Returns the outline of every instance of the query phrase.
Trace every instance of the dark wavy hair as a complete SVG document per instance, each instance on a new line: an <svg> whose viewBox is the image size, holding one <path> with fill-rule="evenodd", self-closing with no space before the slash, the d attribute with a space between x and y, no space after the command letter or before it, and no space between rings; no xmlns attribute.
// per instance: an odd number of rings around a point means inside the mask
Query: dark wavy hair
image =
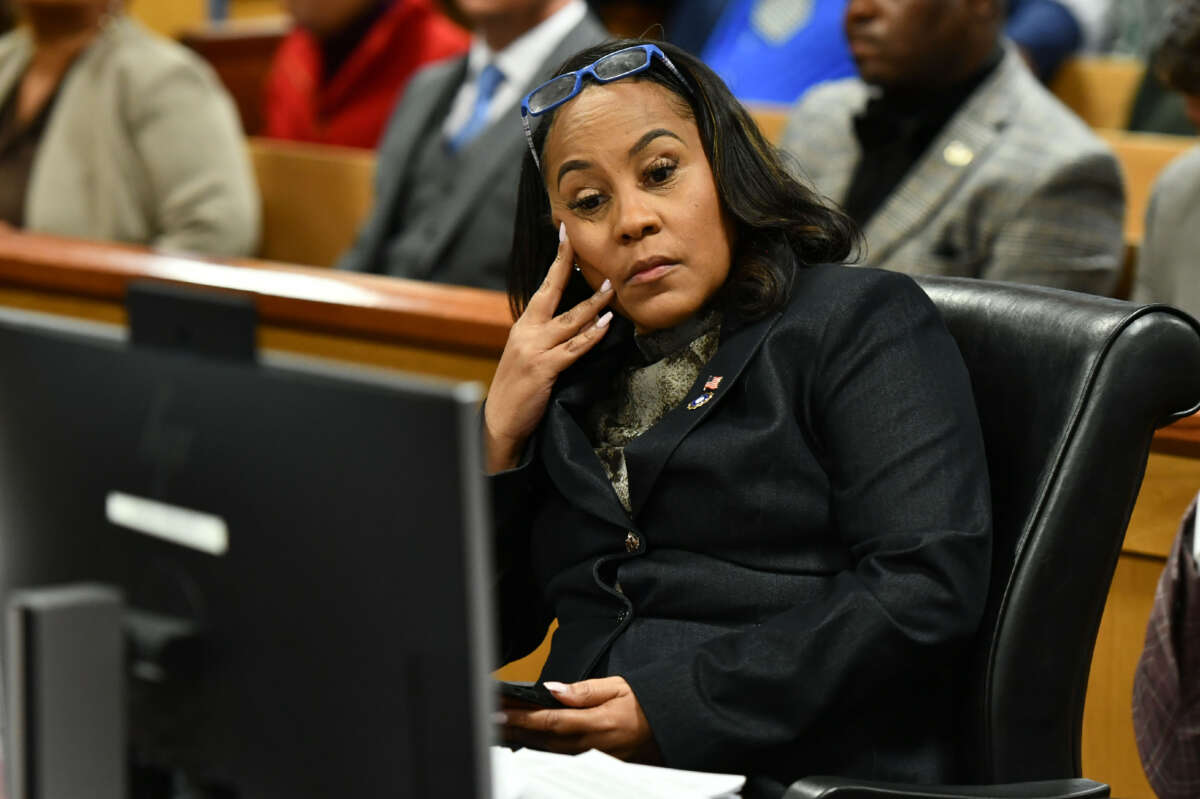
<svg viewBox="0 0 1200 799"><path fill-rule="evenodd" d="M1152 68L1163 83L1174 90L1193 95L1200 95L1200 0L1175 0L1168 8L1159 24L1151 57Z"/></svg>
<svg viewBox="0 0 1200 799"><path fill-rule="evenodd" d="M653 43L664 51L688 83L686 87L657 57L650 68L626 80L648 80L669 89L695 122L714 177L721 205L734 225L734 249L730 273L716 300L719 306L751 320L784 306L788 298L795 269L804 265L845 261L858 250L861 235L853 221L840 211L829 206L788 172L782 154L766 140L746 110L711 69L694 57L666 42L639 40L610 41L579 52L564 63L554 75L572 72L624 47ZM515 318L521 314L556 256L559 235L553 225L547 190L531 154L526 150L521 172L513 241L508 271L508 298ZM535 119L532 141L541 159L557 109ZM575 272L563 298L563 308L577 303L592 292L580 275Z"/></svg>

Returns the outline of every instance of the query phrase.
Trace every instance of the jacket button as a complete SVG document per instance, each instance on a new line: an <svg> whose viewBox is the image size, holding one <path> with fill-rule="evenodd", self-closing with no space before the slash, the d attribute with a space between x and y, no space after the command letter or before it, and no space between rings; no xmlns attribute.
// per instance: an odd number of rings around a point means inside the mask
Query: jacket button
<svg viewBox="0 0 1200 799"><path fill-rule="evenodd" d="M627 552L636 552L640 547L640 537L631 531L627 533L625 540L625 547Z"/></svg>

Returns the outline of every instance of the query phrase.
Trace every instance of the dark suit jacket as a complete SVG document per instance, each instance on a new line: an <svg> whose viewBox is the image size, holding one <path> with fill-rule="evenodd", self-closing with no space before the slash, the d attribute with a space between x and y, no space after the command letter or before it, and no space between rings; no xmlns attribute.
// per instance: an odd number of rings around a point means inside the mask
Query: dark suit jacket
<svg viewBox="0 0 1200 799"><path fill-rule="evenodd" d="M688 396L699 396L709 376L723 378L710 401L695 409L679 406L625 449L633 513L623 510L580 424L586 409L605 393L612 371L625 363L631 340L627 326L614 327L601 348L562 375L522 466L493 478L501 580L501 619L506 660L523 655L540 641L552 616L560 621L542 678L567 681L618 673L631 684L669 766L765 775L782 784L812 773L924 781L953 780L952 689L960 658L979 621L989 584L990 501L982 441L968 378L955 344L928 297L907 276L863 268L823 266L800 269L786 309L748 324L726 316L718 350ZM636 551L625 550L629 531L637 537Z"/></svg>
<svg viewBox="0 0 1200 799"><path fill-rule="evenodd" d="M426 247L417 262L389 265L385 262L389 240L407 224L398 211L414 158L429 135L441 136L441 123L466 75L467 61L465 57L427 67L413 77L391 118L379 147L375 181L375 202L351 249L341 257L337 268L365 272L388 272L404 277L503 290L513 231L520 167L527 147L519 117L519 103L506 110L458 155L456 174L446 174L435 224L427 232ZM551 71L576 52L610 37L600 23L589 14L563 39L547 59L538 76L523 89L522 96L548 77Z"/></svg>

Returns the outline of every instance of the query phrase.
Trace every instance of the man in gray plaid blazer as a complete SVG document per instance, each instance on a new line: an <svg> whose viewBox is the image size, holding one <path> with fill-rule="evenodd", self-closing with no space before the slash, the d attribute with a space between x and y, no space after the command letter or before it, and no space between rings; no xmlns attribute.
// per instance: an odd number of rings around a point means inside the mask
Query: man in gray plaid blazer
<svg viewBox="0 0 1200 799"><path fill-rule="evenodd" d="M863 264L913 274L944 274L1039 284L1108 295L1117 283L1124 250L1123 231L1124 197L1119 168L1110 149L1033 78L1016 50L1001 40L1003 0L850 0L845 17L846 30L861 77L815 87L794 109L782 143L795 158L799 173L863 225L866 241Z"/></svg>

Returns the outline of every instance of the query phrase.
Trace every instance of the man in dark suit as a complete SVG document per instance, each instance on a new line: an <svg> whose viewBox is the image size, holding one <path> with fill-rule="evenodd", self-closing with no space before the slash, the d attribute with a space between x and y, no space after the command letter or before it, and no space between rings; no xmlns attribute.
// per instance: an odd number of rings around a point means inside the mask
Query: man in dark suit
<svg viewBox="0 0 1200 799"><path fill-rule="evenodd" d="M342 257L338 268L503 290L515 208L520 165L525 143L519 118L519 101L570 54L607 38L607 33L581 0L460 0L459 7L475 28L468 56L426 68L413 78L394 113L379 148L374 207L352 248Z"/></svg>

